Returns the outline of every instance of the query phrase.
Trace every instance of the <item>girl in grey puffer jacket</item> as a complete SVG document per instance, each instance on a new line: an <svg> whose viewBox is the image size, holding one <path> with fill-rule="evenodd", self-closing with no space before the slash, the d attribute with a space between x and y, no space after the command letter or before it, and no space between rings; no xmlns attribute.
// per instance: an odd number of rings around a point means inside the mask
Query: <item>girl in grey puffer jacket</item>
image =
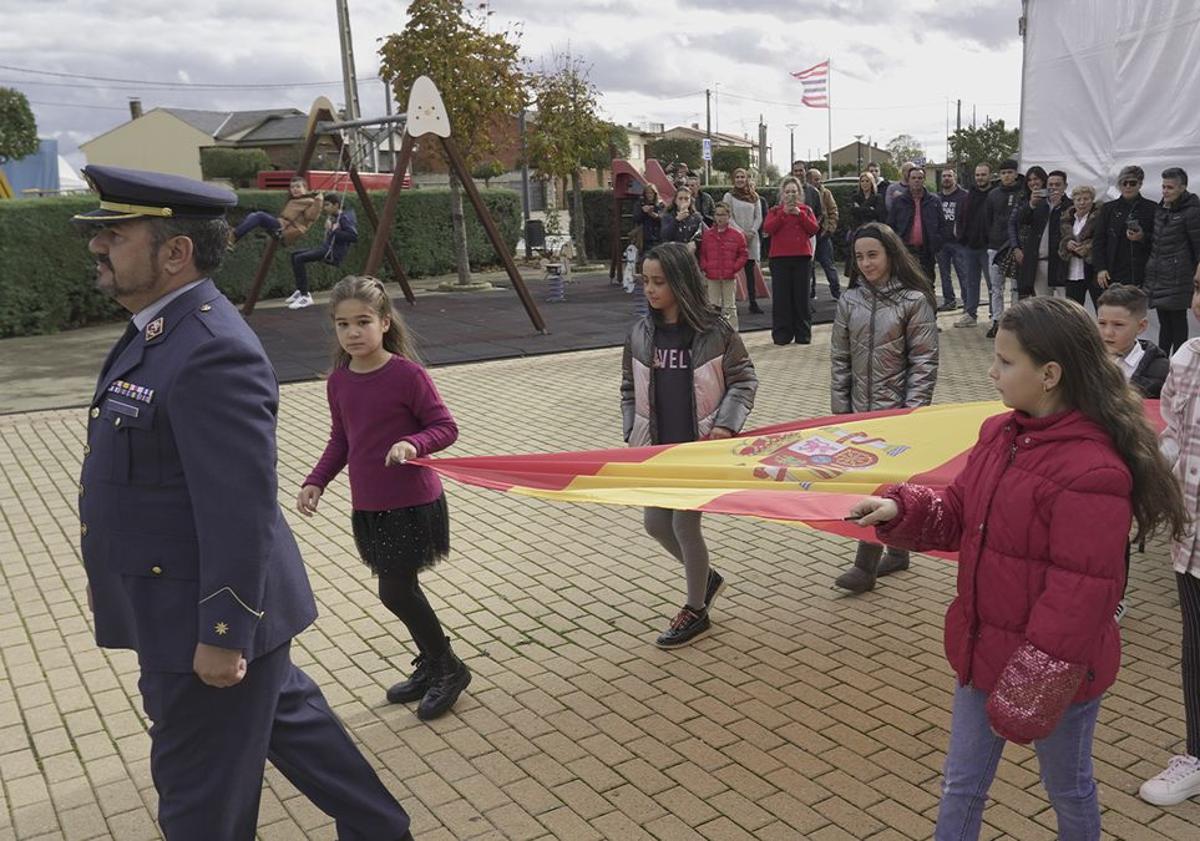
<svg viewBox="0 0 1200 841"><path fill-rule="evenodd" d="M732 437L741 430L753 406L757 383L754 367L739 335L709 304L700 270L685 244L665 242L647 253L642 272L651 313L633 325L623 355L621 392L624 438L633 447ZM655 642L661 648L674 648L690 643L710 630L709 607L725 583L721 575L711 568L701 528L701 512L646 507L643 521L647 532L684 565L688 599L666 631Z"/></svg>
<svg viewBox="0 0 1200 841"><path fill-rule="evenodd" d="M852 249L861 283L843 293L836 310L831 349L831 409L835 415L924 406L931 404L938 370L938 329L936 321L936 301L932 285L896 234L885 224L870 224L857 229ZM835 585L858 594L874 588L876 577L907 569L910 560L905 550L889 549L885 560L882 545L860 541L854 567L837 578Z"/></svg>

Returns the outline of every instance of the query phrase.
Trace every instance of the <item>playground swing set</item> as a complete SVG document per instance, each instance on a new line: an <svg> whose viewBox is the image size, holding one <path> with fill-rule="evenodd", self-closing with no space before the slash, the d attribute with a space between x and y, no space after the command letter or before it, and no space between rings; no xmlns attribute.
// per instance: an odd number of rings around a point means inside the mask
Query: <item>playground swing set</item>
<svg viewBox="0 0 1200 841"><path fill-rule="evenodd" d="M422 76L415 81L410 92L407 110L404 114L371 119L337 122L332 102L320 96L310 109L305 142L295 176L307 175L318 143L322 137L329 137L338 153L339 166L344 165L349 184L353 186L373 235L371 249L363 269L364 274L377 275L385 258L409 305L415 305L415 297L402 264L387 235L393 228L400 195L418 138L437 137L451 167L462 185L529 318L534 328L541 334L549 334L545 323L516 266L512 255L502 237L473 180L452 134L447 112L437 87L429 77ZM345 129L399 123L405 130L382 211L378 212L358 170L359 161L341 135ZM253 312L279 244L275 238L269 238L242 310L247 317ZM343 198L348 186L342 181Z"/></svg>

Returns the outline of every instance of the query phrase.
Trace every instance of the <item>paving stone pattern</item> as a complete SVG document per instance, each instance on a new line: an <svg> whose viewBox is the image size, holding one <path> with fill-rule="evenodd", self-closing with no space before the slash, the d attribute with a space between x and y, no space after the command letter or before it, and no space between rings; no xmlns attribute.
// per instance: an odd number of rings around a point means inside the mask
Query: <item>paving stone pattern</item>
<svg viewBox="0 0 1200 841"><path fill-rule="evenodd" d="M664 653L651 645L684 597L682 571L643 534L637 509L556 505L452 485L453 557L424 577L430 596L477 678L451 715L423 725L409 707L383 704L383 691L407 666L413 651L400 624L377 602L371 578L353 552L347 484L338 480L311 521L290 513L320 605L320 619L296 641L295 657L319 683L388 785L411 811L419 841L466 839L674 840L928 839L936 809L954 679L942 655L941 618L954 589L954 565L923 556L866 597L845 597L831 590L831 580L853 554L853 543L792 525L728 517L706 519L713 560L730 584L713 609L714 633L691 648ZM158 839L135 657L94 647L78 549L76 491L84 432L83 412L69 409L0 418L0 839ZM1178 673L1179 615L1166 547L1153 543L1134 560L1123 673L1103 705L1095 748L1107 838L1143 841L1196 837L1200 802L1164 810L1139 802L1136 787L1179 748L1183 730ZM458 455L580 449L620 445L618 349L436 368L434 378L462 426ZM752 424L761 425L828 411L828 327L807 347L774 348L764 333L748 339L762 382ZM1050 841L1055 826L1030 749L1009 745L992 792L983 838ZM328 420L321 382L283 387L279 436L280 488L285 506L324 444ZM335 838L332 823L269 767L259 822L263 841ZM950 330L946 317L939 402L990 398L984 330Z"/></svg>

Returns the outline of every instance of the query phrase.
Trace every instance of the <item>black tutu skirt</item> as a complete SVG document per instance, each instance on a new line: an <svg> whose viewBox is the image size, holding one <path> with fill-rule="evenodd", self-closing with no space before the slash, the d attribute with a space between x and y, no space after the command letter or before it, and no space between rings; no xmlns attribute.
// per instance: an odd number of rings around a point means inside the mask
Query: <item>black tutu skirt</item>
<svg viewBox="0 0 1200 841"><path fill-rule="evenodd" d="M412 572L431 567L449 554L449 527L447 502L444 493L437 500L427 504L382 511L354 510L352 514L352 529L357 548L363 561L375 574L384 575Z"/></svg>

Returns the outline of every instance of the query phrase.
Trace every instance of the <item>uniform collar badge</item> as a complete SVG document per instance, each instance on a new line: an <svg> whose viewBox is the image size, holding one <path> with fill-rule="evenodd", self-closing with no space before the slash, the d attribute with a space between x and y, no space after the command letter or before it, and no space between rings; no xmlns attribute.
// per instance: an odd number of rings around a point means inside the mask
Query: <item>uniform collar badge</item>
<svg viewBox="0 0 1200 841"><path fill-rule="evenodd" d="M149 342L161 335L164 327L164 321L161 316L148 323L145 329L145 341Z"/></svg>

